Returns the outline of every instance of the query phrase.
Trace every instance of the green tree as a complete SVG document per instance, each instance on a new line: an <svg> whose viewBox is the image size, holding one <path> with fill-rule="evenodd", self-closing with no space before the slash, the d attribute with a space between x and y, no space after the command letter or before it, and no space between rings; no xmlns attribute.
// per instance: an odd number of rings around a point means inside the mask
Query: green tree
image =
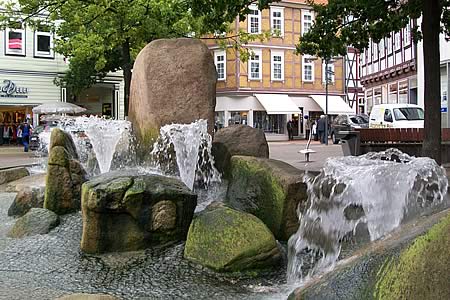
<svg viewBox="0 0 450 300"><path fill-rule="evenodd" d="M10 26L20 21L36 27L44 26L56 33L55 51L70 59L69 70L63 79L55 81L60 84L65 84L75 92L79 92L105 77L108 72L122 70L124 78L125 86L124 103L127 116L133 63L136 56L145 45L155 39L187 36L198 37L208 33L219 32L228 32L229 24L239 15L243 20L249 11L247 7L254 0L216 0L212 1L200 0L92 0L88 1L70 0L18 0L17 3L11 2L2 4L6 9L1 12L0 21L5 26ZM268 6L269 0L260 0L259 4L261 9Z"/></svg>
<svg viewBox="0 0 450 300"><path fill-rule="evenodd" d="M314 55L325 59L339 55L345 55L347 46L351 45L362 50L367 47L370 39L378 43L383 37L389 37L392 33L404 28L408 23L410 19L416 19L422 16L422 24L420 29L417 25L413 30L414 39L423 39L423 49L425 82L425 117L424 128L425 136L422 151L424 155L434 158L437 162L441 163L441 153L440 149L441 141L440 84L440 68L439 35L442 30L449 31L450 20L449 1L435 0L329 0L327 5L316 5L309 1L313 6L317 14L315 22L310 31L301 38L297 48L297 53Z"/></svg>

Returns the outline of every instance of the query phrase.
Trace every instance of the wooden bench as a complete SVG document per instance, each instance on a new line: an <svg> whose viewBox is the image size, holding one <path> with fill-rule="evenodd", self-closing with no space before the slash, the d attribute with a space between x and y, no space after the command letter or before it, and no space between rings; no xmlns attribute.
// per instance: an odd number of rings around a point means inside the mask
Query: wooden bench
<svg viewBox="0 0 450 300"><path fill-rule="evenodd" d="M423 143L424 132L423 128L370 128L368 129L357 129L360 134L360 140L361 144L380 143ZM450 128L445 128L441 131L442 141L450 141Z"/></svg>

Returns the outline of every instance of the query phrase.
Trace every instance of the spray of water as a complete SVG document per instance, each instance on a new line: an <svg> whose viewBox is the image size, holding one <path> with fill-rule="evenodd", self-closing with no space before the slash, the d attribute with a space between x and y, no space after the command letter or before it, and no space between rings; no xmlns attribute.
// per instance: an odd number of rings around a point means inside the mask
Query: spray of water
<svg viewBox="0 0 450 300"><path fill-rule="evenodd" d="M320 175L306 179L309 198L309 209L303 214L299 213L300 226L298 232L290 238L288 245L288 268L287 277L289 283L300 283L311 276L317 275L333 267L339 256L341 249L341 240L350 233L354 233L359 228L364 228L371 240L376 240L398 227L402 221L410 215L419 213L425 209L442 202L446 193L448 184L444 170L436 164L434 160L427 158L413 158L397 150L391 149L385 152L373 153L358 157L345 157L328 159Z"/></svg>
<svg viewBox="0 0 450 300"><path fill-rule="evenodd" d="M190 124L172 124L163 126L160 130L160 136L153 146L151 154L156 169L166 173L178 172L180 178L190 189L194 189L194 183L197 181L207 186L212 183L220 181L220 174L214 166L214 160L211 153L212 141L211 137L207 131L207 120L199 120Z"/></svg>

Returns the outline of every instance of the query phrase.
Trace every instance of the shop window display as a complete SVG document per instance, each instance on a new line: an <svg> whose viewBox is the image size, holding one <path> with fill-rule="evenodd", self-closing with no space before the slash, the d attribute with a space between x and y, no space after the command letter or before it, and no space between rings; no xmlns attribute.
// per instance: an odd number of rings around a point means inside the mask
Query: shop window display
<svg viewBox="0 0 450 300"><path fill-rule="evenodd" d="M285 134L285 126L287 122L286 115L270 115L266 113L268 112L262 111L254 111L253 114L253 127L263 129L265 133Z"/></svg>

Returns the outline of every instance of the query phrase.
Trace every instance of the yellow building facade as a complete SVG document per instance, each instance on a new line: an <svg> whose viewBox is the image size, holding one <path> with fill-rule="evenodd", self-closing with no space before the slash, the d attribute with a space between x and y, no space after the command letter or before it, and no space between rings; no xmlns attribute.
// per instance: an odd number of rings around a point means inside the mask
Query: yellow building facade
<svg viewBox="0 0 450 300"><path fill-rule="evenodd" d="M227 126L233 124L244 124L263 129L269 140L287 139L286 123L292 120L294 137L304 138L308 128L307 121L316 119L326 110L325 91L325 66L320 59L295 54L295 46L303 33L307 31L314 21L314 13L304 1L287 0L278 2L269 8L260 12L256 6L250 6L251 11L244 22L234 21L232 35L241 30L253 34L259 34L265 32L273 32L271 38L263 41L253 41L245 45L250 54L250 58L246 61L241 60L239 51L234 49L231 45L225 49L217 45L214 40L206 40L207 45L213 53L218 75L217 89L216 122L217 127ZM337 59L329 66L328 95L328 114L335 115L352 111L342 98L345 94L344 89L344 69L343 59Z"/></svg>

